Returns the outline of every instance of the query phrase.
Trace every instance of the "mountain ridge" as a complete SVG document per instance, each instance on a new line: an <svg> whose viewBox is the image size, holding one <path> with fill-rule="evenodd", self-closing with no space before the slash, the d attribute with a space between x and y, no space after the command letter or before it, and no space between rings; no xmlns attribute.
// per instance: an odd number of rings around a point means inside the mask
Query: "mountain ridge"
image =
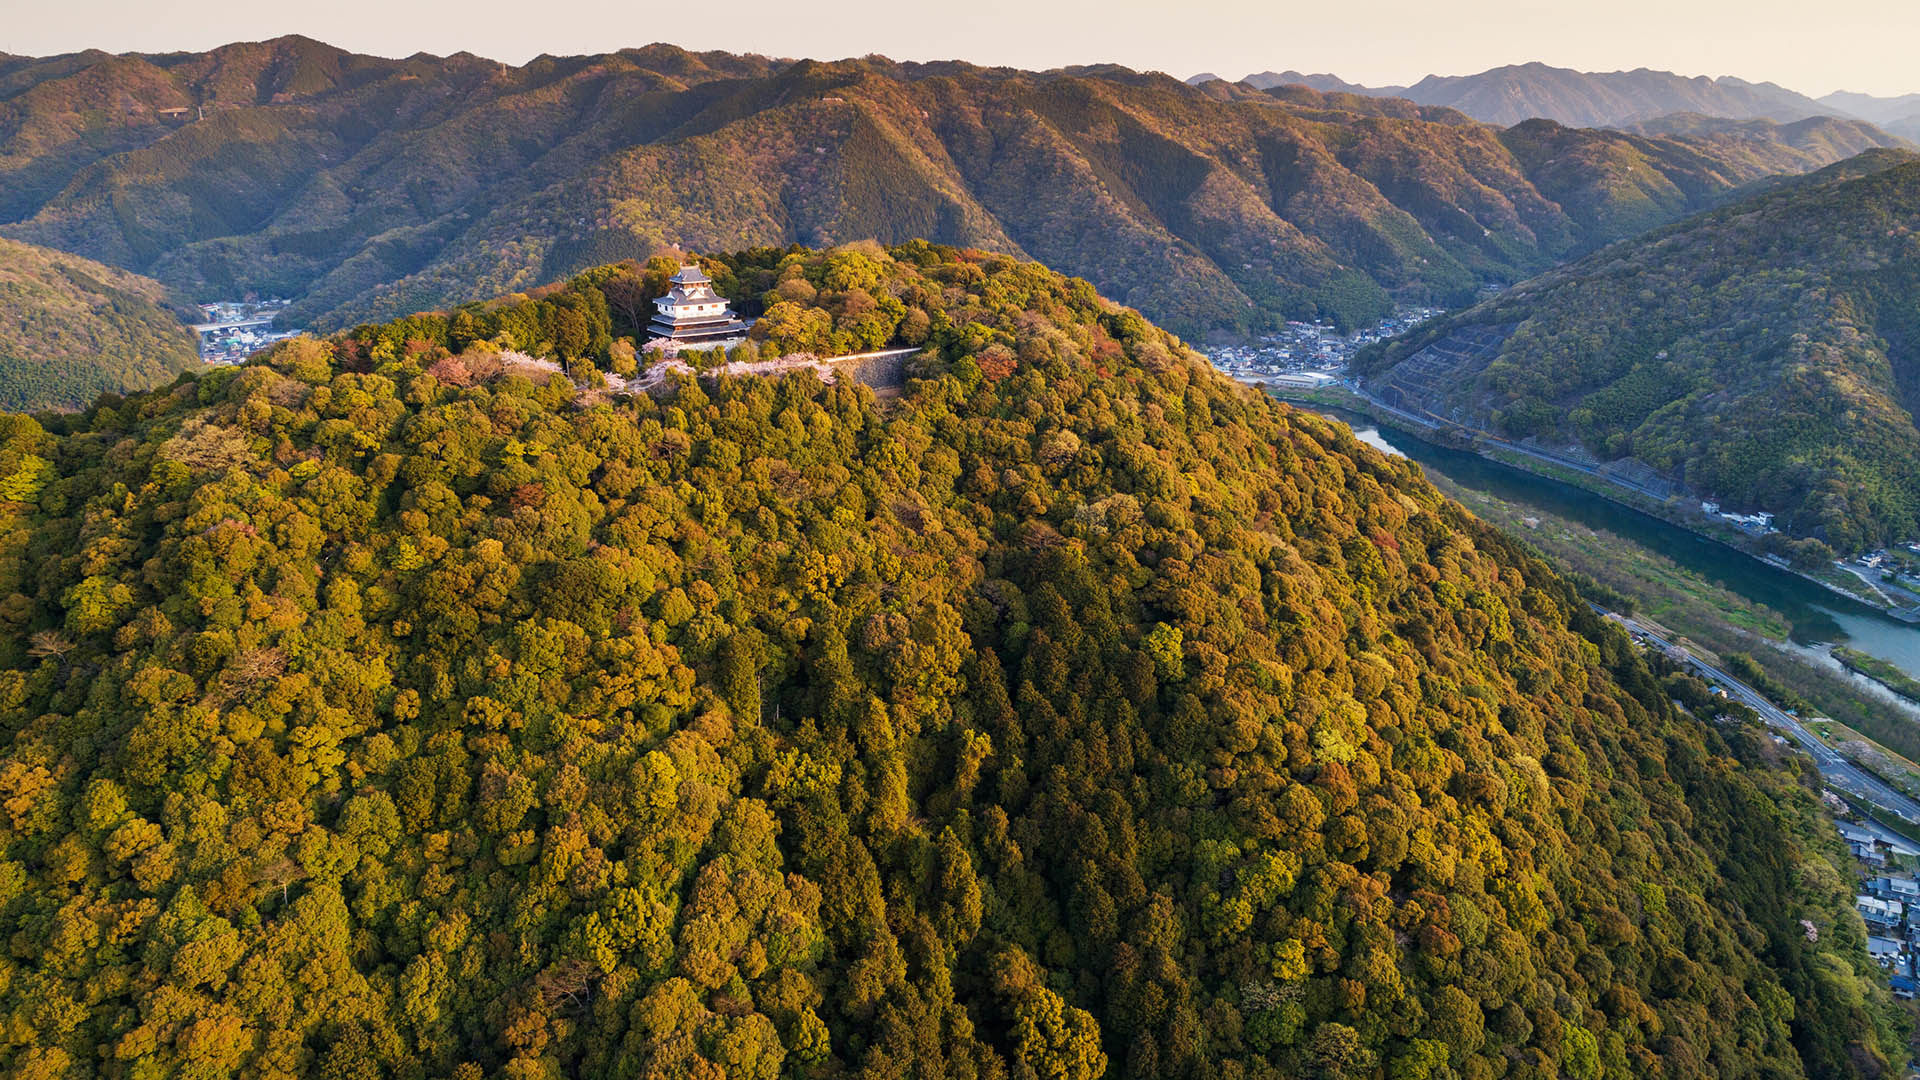
<svg viewBox="0 0 1920 1080"><path fill-rule="evenodd" d="M138 270L202 300L255 291L296 297L294 324L330 328L532 286L584 267L677 244L694 248L922 237L1026 253L1089 278L1184 333L1246 335L1293 316L1364 325L1399 301L1462 301L1485 281L1508 281L1699 207L1744 182L1825 164L1832 148L1800 149L1774 139L1480 129L1456 112L1365 98L1179 81L1104 65L1046 74L945 63L783 61L654 47L510 66L468 57L388 59L356 56L307 39L284 39L193 54L59 57L16 64L0 81L0 233ZM191 108L183 118L161 118L159 108Z"/></svg>
<svg viewBox="0 0 1920 1080"><path fill-rule="evenodd" d="M1920 156L1882 151L1760 192L1547 273L1402 341L1362 355L1357 364L1373 389L1467 424L1581 448L1604 459L1633 458L1692 491L1737 509L1773 511L1786 531L1852 553L1920 535L1920 395L1920 333L1909 313L1920 306L1920 216Z"/></svg>
<svg viewBox="0 0 1920 1080"><path fill-rule="evenodd" d="M1319 90L1405 98L1420 104L1453 107L1483 122L1506 126L1538 117L1577 127L1618 127L1649 123L1674 114L1695 114L1735 120L1768 120L1785 124L1823 115L1878 124L1920 114L1920 106L1902 110L1889 99L1874 99L1861 95L1832 94L1816 99L1770 82L1752 82L1731 76L1688 76L1647 68L1589 73L1536 61L1491 68L1475 74L1454 76L1428 75L1409 86L1370 87L1349 83L1331 74L1305 75L1295 71L1258 73L1242 81L1263 89L1292 82ZM1905 138L1912 132L1893 132Z"/></svg>
<svg viewBox="0 0 1920 1080"><path fill-rule="evenodd" d="M1891 133L1912 140L1920 140L1920 93L1891 96L1878 96L1842 91L1823 96L1819 100L1824 104L1875 123Z"/></svg>

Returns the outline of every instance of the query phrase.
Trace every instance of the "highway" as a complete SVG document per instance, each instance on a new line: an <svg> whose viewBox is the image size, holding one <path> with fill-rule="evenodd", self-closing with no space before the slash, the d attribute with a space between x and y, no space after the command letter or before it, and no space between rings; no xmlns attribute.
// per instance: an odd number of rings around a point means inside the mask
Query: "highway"
<svg viewBox="0 0 1920 1080"><path fill-rule="evenodd" d="M1906 795L1849 761L1806 728L1794 717L1781 710L1747 684L1718 668L1704 663L1687 650L1675 645L1632 618L1595 608L1602 614L1618 622L1674 656L1684 658L1694 673L1725 690L1735 700L1750 707L1773 727L1785 731L1792 740L1810 755L1828 785L1864 801L1911 824L1920 825L1920 802Z"/></svg>

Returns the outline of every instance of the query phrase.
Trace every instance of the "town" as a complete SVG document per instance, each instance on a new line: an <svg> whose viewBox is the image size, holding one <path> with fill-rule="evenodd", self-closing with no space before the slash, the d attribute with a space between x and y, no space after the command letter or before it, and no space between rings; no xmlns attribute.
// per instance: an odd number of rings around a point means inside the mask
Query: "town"
<svg viewBox="0 0 1920 1080"><path fill-rule="evenodd" d="M1219 346L1206 350L1210 361L1226 375L1244 381L1263 381L1296 389L1310 389L1340 381L1352 356L1367 345L1402 334L1443 313L1441 307L1407 306L1373 326L1344 335L1329 323L1288 321L1284 329L1247 344Z"/></svg>
<svg viewBox="0 0 1920 1080"><path fill-rule="evenodd" d="M275 330L275 320L290 304L289 300L277 298L260 299L250 294L240 301L222 301L198 304L204 321L191 326L198 340L200 358L204 363L215 366L238 364L254 353L276 342L298 336L303 330Z"/></svg>

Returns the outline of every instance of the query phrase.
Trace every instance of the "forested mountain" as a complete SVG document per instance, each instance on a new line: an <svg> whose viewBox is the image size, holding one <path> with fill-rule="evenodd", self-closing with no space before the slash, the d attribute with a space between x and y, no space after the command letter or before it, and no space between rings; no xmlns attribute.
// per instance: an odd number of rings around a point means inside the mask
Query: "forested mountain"
<svg viewBox="0 0 1920 1080"><path fill-rule="evenodd" d="M1906 145L1888 137L1888 133L1865 121L1829 116L1817 116L1784 123L1762 118L1741 120L1690 113L1672 113L1650 120L1621 125L1624 130L1655 136L1679 135L1710 143L1722 143L1731 148L1753 140L1777 143L1800 151L1815 159L1837 162L1873 150L1889 149Z"/></svg>
<svg viewBox="0 0 1920 1080"><path fill-rule="evenodd" d="M64 253L0 238L0 410L83 407L103 392L150 389L199 364L194 336L168 306L166 290L155 281Z"/></svg>
<svg viewBox="0 0 1920 1080"><path fill-rule="evenodd" d="M1334 75L1324 73L1310 74L1289 70L1284 72L1267 71L1249 75L1242 81L1256 88L1267 89L1290 85L1302 85L1321 92L1351 93L1375 96L1404 97L1407 88L1402 86L1369 87L1347 82Z"/></svg>
<svg viewBox="0 0 1920 1080"><path fill-rule="evenodd" d="M5 420L0 575L0 910L11 946L0 956L0 1066L11 1076L483 1077L1546 1078L1883 1076L1902 1039L1818 809L1761 736L1682 676L1659 677L1554 574L1345 429L1236 386L1140 317L1035 264L918 244L817 253L768 249L705 262L724 292L765 311L758 352L875 340L925 346L899 399L812 377L671 377L656 396L612 396L598 384L634 361L615 338L663 269L612 266L548 291L286 346L255 362L50 421ZM507 347L564 361L569 379Z"/></svg>
<svg viewBox="0 0 1920 1080"><path fill-rule="evenodd" d="M528 287L586 267L680 243L696 248L924 237L1023 253L1075 273L1187 335L1260 329L1285 316L1327 315L1351 325L1383 314L1393 297L1464 302L1484 280L1509 281L1708 204L1731 187L1771 174L1802 172L1832 160L1832 148L1799 148L1771 137L1638 137L1531 125L1505 132L1400 102L1213 83L1200 87L1111 67L1044 73L869 59L828 64L685 52L663 46L592 57L542 58L517 69L466 55L383 60L292 38L195 54L12 59L0 68L0 232L132 268L206 300L251 289L299 298L290 320L328 328Z"/></svg>
<svg viewBox="0 0 1920 1080"><path fill-rule="evenodd" d="M1920 392L1920 164L1911 154L1881 153L1848 163L1614 247L1525 284L1360 361L1378 391L1473 425L1564 445L1577 443L1603 458L1635 458L1697 491L1743 508L1775 511L1786 529L1850 551L1920 534L1920 433L1914 425Z"/></svg>
<svg viewBox="0 0 1920 1080"><path fill-rule="evenodd" d="M1511 124L1535 117L1551 119L1574 126L1612 126L1650 120L1673 113L1693 113L1735 119L1767 119L1785 123L1836 111L1810 98L1771 83L1754 83L1731 77L1685 77L1669 72L1642 69L1601 73L1576 71L1535 62L1496 68L1471 76L1428 76L1407 89L1402 95L1419 103L1450 106L1489 123Z"/></svg>
<svg viewBox="0 0 1920 1080"><path fill-rule="evenodd" d="M1817 100L1837 112L1859 117L1880 126L1893 134L1909 139L1920 139L1920 93L1883 97L1847 92L1835 92Z"/></svg>
<svg viewBox="0 0 1920 1080"><path fill-rule="evenodd" d="M1650 122L1677 112L1737 120L1761 119L1787 123L1821 115L1878 122L1895 118L1887 108L1872 112L1846 107L1853 95L1833 95L1817 100L1770 83L1753 83L1731 77L1690 77L1642 68L1631 71L1585 72L1534 62L1504 66L1467 76L1427 76L1411 86L1364 87L1329 75L1304 75L1294 71L1249 75L1244 82L1263 89L1294 83L1318 90L1403 98L1419 104L1453 108L1484 122L1506 126L1541 117L1574 127L1615 127Z"/></svg>

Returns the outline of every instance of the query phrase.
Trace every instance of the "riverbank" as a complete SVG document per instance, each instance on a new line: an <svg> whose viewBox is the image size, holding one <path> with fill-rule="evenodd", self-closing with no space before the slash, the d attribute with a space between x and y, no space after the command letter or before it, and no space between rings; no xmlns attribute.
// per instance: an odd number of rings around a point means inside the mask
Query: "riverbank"
<svg viewBox="0 0 1920 1080"><path fill-rule="evenodd" d="M1434 426L1409 424L1387 410L1356 410L1353 398L1332 387L1295 402L1352 424L1359 439L1388 452L1412 457L1442 491L1564 573L1596 606L1624 613L1729 679L1738 672L1740 692L1773 697L1756 705L1777 714L1776 724L1796 727L1829 773L1842 765L1853 770L1855 793L1878 783L1905 801L1920 795L1920 707L1896 697L1882 685L1847 669L1831 653L1831 643L1880 630L1904 639L1920 639L1920 631L1854 604L1807 607L1834 590L1808 587L1821 582L1687 527L1640 504L1557 471L1490 453L1466 439L1430 436ZM1920 676L1920 657L1903 641L1890 653ZM1920 813L1901 823L1920 839ZM1845 623L1809 623L1816 610ZM1878 651L1894 644L1876 637L1867 644ZM1840 615L1833 606L1849 607L1858 614Z"/></svg>
<svg viewBox="0 0 1920 1080"><path fill-rule="evenodd" d="M1415 434L1411 426L1366 417L1323 401L1309 406L1352 425L1359 439L1390 453L1412 457L1443 492L1565 573L1592 602L1609 609L1635 612L1718 667L1745 653L1763 672L1762 682L1793 689L1795 700L1781 705L1806 715L1831 717L1893 756L1920 760L1920 704L1906 702L1880 684L1844 668L1829 652L1833 643L1845 642L1895 664L1911 676L1920 676L1920 631L1864 607L1825 600L1830 593L1765 561L1586 488Z"/></svg>
<svg viewBox="0 0 1920 1080"><path fill-rule="evenodd" d="M1834 646L1830 653L1843 667L1871 679L1896 694L1911 701L1920 702L1920 681L1908 676L1894 665L1878 658L1843 646Z"/></svg>
<svg viewBox="0 0 1920 1080"><path fill-rule="evenodd" d="M1833 565L1811 570L1796 566L1782 558L1755 550L1751 533L1682 511L1678 497L1664 497L1639 484L1544 450L1517 445L1481 431L1413 414L1386 404L1344 383L1310 390L1267 385L1265 391L1279 400L1309 407L1339 409L1365 416L1377 422L1404 426L1440 445L1473 453L1492 461L1568 485L1656 518L1760 562L1799 577L1835 595L1876 610L1901 621L1920 624L1920 611L1896 605L1864 579Z"/></svg>

